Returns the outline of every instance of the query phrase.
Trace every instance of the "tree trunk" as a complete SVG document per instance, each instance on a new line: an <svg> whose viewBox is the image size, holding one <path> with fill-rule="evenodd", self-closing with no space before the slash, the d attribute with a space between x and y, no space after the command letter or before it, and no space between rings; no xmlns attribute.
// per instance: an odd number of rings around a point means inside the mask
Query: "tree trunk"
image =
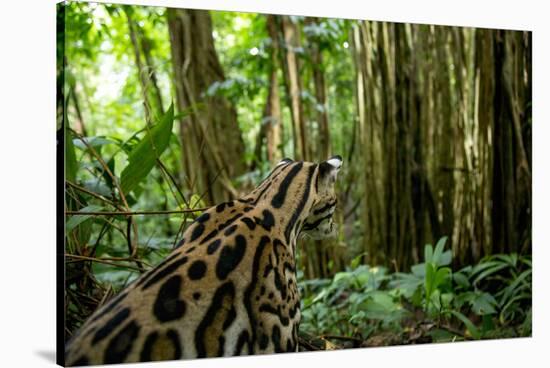
<svg viewBox="0 0 550 368"><path fill-rule="evenodd" d="M269 81L268 94L264 111L262 123L258 137L255 152L257 163L262 162L262 147L265 137L266 158L272 165L278 162L282 157L281 141L282 129L282 119L280 103L278 75L278 63L280 50L279 46L276 19L274 15L267 15L266 22L267 31L271 40L271 50L270 63L268 69Z"/></svg>
<svg viewBox="0 0 550 368"><path fill-rule="evenodd" d="M287 94L287 99L291 113L292 121L294 159L299 160L308 160L307 135L303 113L303 108L301 100L302 89L300 75L300 69L299 62L296 51L300 46L300 36L296 24L287 16L282 16L280 26L285 44L280 48L285 50L283 57L283 64L285 87Z"/></svg>
<svg viewBox="0 0 550 368"><path fill-rule="evenodd" d="M224 81L225 77L217 56L212 36L212 25L210 15L207 11L183 9L168 9L167 13L176 88L177 102L179 110L188 114L180 120L180 136L183 152L184 172L188 178L189 189L205 198L207 204L214 204L238 196L237 192L231 183L231 179L240 175L245 171L244 152L244 145L238 123L235 109L229 101L222 96L208 94L208 88L215 83Z"/></svg>

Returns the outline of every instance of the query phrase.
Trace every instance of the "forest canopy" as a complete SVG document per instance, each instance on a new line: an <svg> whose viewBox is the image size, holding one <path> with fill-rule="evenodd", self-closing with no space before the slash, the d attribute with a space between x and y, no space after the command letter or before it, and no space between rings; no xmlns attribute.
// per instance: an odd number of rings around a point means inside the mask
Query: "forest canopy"
<svg viewBox="0 0 550 368"><path fill-rule="evenodd" d="M303 239L298 250L298 273L302 297L304 346L307 350L531 335L531 70L532 36L529 32L293 16L69 2L58 13L58 23L63 24L58 36L58 124L65 129L66 295L67 339L97 307L171 252L188 225L206 208L250 192L282 158L320 162L338 153L345 160L338 181L337 238L320 241Z"/></svg>

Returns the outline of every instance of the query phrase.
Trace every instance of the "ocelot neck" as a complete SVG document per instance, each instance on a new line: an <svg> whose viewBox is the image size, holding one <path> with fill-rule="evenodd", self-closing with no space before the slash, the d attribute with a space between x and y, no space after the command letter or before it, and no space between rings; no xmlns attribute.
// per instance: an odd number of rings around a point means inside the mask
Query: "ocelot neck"
<svg viewBox="0 0 550 368"><path fill-rule="evenodd" d="M304 220L308 215L313 203L313 199L316 193L316 176L318 172L318 165L305 162L292 162L275 168L271 174L254 190L248 195L237 201L256 207L254 213L261 214L266 210L274 216L275 223L280 235L288 245L294 245Z"/></svg>

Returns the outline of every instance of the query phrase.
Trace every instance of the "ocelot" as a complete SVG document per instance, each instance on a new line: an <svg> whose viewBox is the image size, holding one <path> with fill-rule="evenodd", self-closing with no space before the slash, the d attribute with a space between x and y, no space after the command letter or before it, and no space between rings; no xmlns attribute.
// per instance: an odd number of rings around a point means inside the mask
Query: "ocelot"
<svg viewBox="0 0 550 368"><path fill-rule="evenodd" d="M166 259L136 280L92 315L66 344L66 365L84 365L180 359L298 351L298 327L300 320L300 298L296 278L296 240L304 233L316 239L332 236L335 231L333 216L337 202L334 187L337 174L342 164L341 156L335 156L319 164L283 159L253 191L244 197L209 208L196 219L183 234L183 239Z"/></svg>

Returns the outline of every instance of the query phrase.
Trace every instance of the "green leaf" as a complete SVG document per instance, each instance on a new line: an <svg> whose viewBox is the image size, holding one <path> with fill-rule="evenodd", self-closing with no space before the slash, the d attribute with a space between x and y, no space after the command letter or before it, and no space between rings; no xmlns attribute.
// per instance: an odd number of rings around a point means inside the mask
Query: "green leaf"
<svg viewBox="0 0 550 368"><path fill-rule="evenodd" d="M86 145L82 140L83 140L90 146L94 148L103 146L104 145L116 143L115 141L108 139L104 137L82 137L82 139L78 138L73 138L72 144L82 150L86 150L88 149Z"/></svg>
<svg viewBox="0 0 550 368"><path fill-rule="evenodd" d="M446 250L448 251L443 252L439 259L438 265L441 266L445 266L449 265L452 261L452 251L450 250Z"/></svg>
<svg viewBox="0 0 550 368"><path fill-rule="evenodd" d="M360 254L351 260L350 266L352 270L357 268L359 266L362 256L363 258L364 253L362 253Z"/></svg>
<svg viewBox="0 0 550 368"><path fill-rule="evenodd" d="M425 277L425 271L426 267L425 263L419 263L421 264L413 265L411 268L412 274L418 277L423 278Z"/></svg>
<svg viewBox="0 0 550 368"><path fill-rule="evenodd" d="M481 336L479 331L476 327L466 316L461 313L453 310L449 312L452 314L462 322L463 322L469 332L474 339L478 340Z"/></svg>
<svg viewBox="0 0 550 368"><path fill-rule="evenodd" d="M72 215L72 217L66 222L65 227L66 233L70 232L71 231L77 226L92 217L94 216L92 215ZM93 205L89 205L79 210L78 212L86 213L87 212L94 212L102 210L102 206Z"/></svg>
<svg viewBox="0 0 550 368"><path fill-rule="evenodd" d="M495 299L491 294L485 292L480 294L473 300L472 307L473 312L479 315L492 314L496 313L495 306L497 305L497 301Z"/></svg>
<svg viewBox="0 0 550 368"><path fill-rule="evenodd" d="M435 289L444 284L447 280L451 272L450 268L444 267L446 268L441 268L436 271L433 284L433 288Z"/></svg>
<svg viewBox="0 0 550 368"><path fill-rule="evenodd" d="M431 295L434 289L434 284L436 272L434 265L431 263L426 263L426 271L424 285L425 286L426 300L430 300Z"/></svg>
<svg viewBox="0 0 550 368"><path fill-rule="evenodd" d="M524 282L524 280L532 274L532 270L528 269L520 274L510 285L506 287L500 302L501 305L507 303L508 299L514 295L519 293L522 289L519 285ZM528 283L526 288L530 291L530 283Z"/></svg>
<svg viewBox="0 0 550 368"><path fill-rule="evenodd" d="M443 253L443 251L447 238L448 237L444 236L437 242L435 249L433 253L432 259L431 261L437 265L439 265L440 258Z"/></svg>
<svg viewBox="0 0 550 368"><path fill-rule="evenodd" d="M128 157L129 163L122 172L121 177L121 188L125 195L133 190L147 176L154 166L157 160L168 146L169 141L173 125L174 117L174 109L172 103L169 108L162 118L160 122L150 129L138 144L133 148Z"/></svg>
<svg viewBox="0 0 550 368"><path fill-rule="evenodd" d="M463 273L459 272L453 274L453 279L456 284L464 289L468 289L470 286L471 285L467 277Z"/></svg>
<svg viewBox="0 0 550 368"><path fill-rule="evenodd" d="M427 244L424 249L424 260L426 263L431 262L432 262L433 254L433 248L431 244Z"/></svg>
<svg viewBox="0 0 550 368"><path fill-rule="evenodd" d="M473 282L475 284L476 284L480 281L489 276L496 273L501 270L508 267L508 265L504 263L497 263L497 264L490 268L486 269L477 276Z"/></svg>

